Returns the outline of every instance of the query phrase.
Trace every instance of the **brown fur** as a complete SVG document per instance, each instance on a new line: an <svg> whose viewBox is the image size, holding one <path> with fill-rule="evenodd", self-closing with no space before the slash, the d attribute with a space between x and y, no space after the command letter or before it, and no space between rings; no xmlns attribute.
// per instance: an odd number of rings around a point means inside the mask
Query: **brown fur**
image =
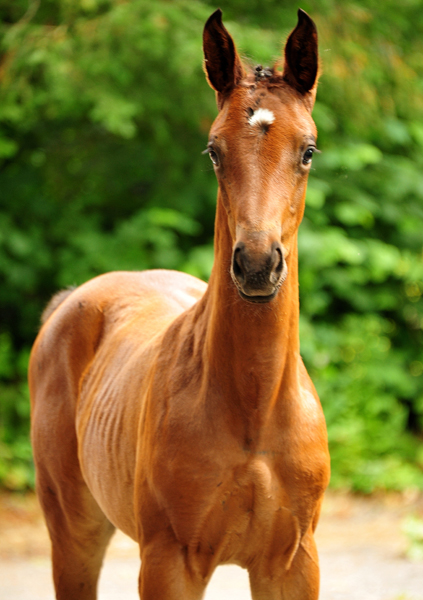
<svg viewBox="0 0 423 600"><path fill-rule="evenodd" d="M32 351L29 373L32 413L32 439L37 477L37 492L44 511L52 543L53 576L58 600L94 600L103 554L115 526L139 542L142 562L138 588L142 600L200 600L217 564L234 563L249 570L252 600L318 600L319 572L314 533L330 471L325 421L317 395L299 354L299 312L296 232L302 218L309 165L304 159L317 134L310 114L315 90L291 84L296 72L285 73L284 81L239 82L239 57L217 11L206 24L205 43L210 82L225 82L217 96L221 110L210 131L209 146L219 184L215 230L215 261L209 285L185 274L170 271L120 272L100 276L76 289L62 303L63 293L52 305ZM249 114L258 107L272 111L276 120L264 130L249 123ZM302 16L289 41L293 48L311 27L309 18ZM308 45L316 55L315 38Z"/></svg>

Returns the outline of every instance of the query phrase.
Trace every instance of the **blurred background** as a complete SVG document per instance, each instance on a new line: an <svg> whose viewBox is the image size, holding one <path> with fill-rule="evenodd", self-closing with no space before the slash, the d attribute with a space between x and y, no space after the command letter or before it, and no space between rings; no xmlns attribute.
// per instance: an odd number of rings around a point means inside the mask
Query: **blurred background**
<svg viewBox="0 0 423 600"><path fill-rule="evenodd" d="M269 65L279 56L286 36L296 23L298 3L286 0L219 0L218 4L189 0L0 0L0 487L21 491L34 486L29 437L29 404L26 375L29 352L39 326L39 316L49 297L60 288L79 284L102 272L119 269L173 268L207 279L213 262L213 230L216 184L209 157L202 155L216 110L213 94L202 73L202 30L207 17L220 5L226 25L246 60ZM354 0L303 0L301 5L317 23L322 70L314 116L319 132L318 146L322 153L313 159L304 220L300 229L301 350L321 398L329 430L334 487L367 493L377 490L423 490L423 0Z"/></svg>

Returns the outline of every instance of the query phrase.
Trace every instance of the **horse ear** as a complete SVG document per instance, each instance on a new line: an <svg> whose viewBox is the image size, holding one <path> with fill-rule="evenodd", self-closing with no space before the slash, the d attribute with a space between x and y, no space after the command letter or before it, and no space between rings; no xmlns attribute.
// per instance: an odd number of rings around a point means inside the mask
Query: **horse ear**
<svg viewBox="0 0 423 600"><path fill-rule="evenodd" d="M245 75L241 60L238 55L232 38L222 23L222 12L219 8L210 16L205 25L203 35L203 48L205 61L204 65L207 78L211 87L220 94L226 93L239 83Z"/></svg>
<svg viewBox="0 0 423 600"><path fill-rule="evenodd" d="M318 69L318 49L317 30L313 21L304 10L298 9L298 22L295 28L291 33L285 45L285 61L283 75L283 79L292 87L304 95L311 90L316 84Z"/></svg>

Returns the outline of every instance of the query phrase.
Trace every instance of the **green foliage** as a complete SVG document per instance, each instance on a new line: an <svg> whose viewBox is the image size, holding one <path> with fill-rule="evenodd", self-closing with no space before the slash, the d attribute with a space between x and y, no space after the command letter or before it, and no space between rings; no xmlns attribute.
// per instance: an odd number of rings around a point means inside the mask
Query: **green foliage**
<svg viewBox="0 0 423 600"><path fill-rule="evenodd" d="M415 515L410 515L403 523L403 529L408 541L408 547L406 553L408 558L412 560L423 560L423 519Z"/></svg>
<svg viewBox="0 0 423 600"><path fill-rule="evenodd" d="M199 1L97 0L0 0L0 482L14 490L33 483L28 435L30 414L24 369L43 306L56 290L112 269L177 268L207 279L213 261L212 240L216 185L208 158L201 155L215 111L214 95L205 82L202 67L201 31L214 7ZM421 226L423 215L423 79L422 0L376 3L372 0L341 3L309 0L301 6L317 20L323 69L314 113L322 154L315 158L307 196L307 207L299 238L302 353L321 396L329 428L334 485L358 490L423 488L423 305L423 261ZM296 22L292 2L221 0L226 23L244 56L267 65L279 56L283 39Z"/></svg>
<svg viewBox="0 0 423 600"><path fill-rule="evenodd" d="M13 490L23 488L34 483L34 477L31 456L31 449L28 434L29 412L29 399L26 381L26 371L28 359L28 352L23 349L18 356L12 346L11 336L7 333L0 333L0 473L0 482L6 487Z"/></svg>

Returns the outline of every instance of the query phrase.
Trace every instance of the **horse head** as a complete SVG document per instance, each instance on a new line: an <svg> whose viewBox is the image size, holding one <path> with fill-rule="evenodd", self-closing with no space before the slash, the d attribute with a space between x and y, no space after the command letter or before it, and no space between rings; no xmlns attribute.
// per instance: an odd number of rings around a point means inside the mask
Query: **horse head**
<svg viewBox="0 0 423 600"><path fill-rule="evenodd" d="M204 28L203 43L206 76L211 87L215 90L219 112L211 128L207 150L214 167L219 186L218 200L226 209L227 227L231 240L231 277L241 297L250 302L267 302L274 299L288 275L289 256L295 242L297 230L303 216L307 181L316 145L317 130L311 116L317 85L318 64L316 27L310 17L302 10L298 10L298 23L285 44L283 70L279 70L277 63L272 68L246 68L239 57L233 39L223 25L220 8L208 20Z"/></svg>

